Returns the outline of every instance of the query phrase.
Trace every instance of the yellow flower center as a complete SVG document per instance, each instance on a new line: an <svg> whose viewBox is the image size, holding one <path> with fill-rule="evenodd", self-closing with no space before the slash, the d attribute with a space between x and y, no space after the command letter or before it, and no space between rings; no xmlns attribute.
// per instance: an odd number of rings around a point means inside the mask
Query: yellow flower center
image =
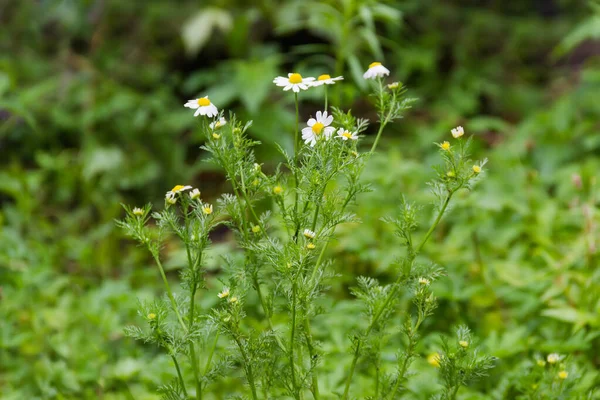
<svg viewBox="0 0 600 400"><path fill-rule="evenodd" d="M441 148L446 151L450 149L450 145L449 142L446 141L442 143Z"/></svg>
<svg viewBox="0 0 600 400"><path fill-rule="evenodd" d="M201 98L197 100L198 105L202 107L209 106L211 103L209 99L207 98Z"/></svg>
<svg viewBox="0 0 600 400"><path fill-rule="evenodd" d="M155 319L156 318L156 314L152 313L151 313L147 315L147 318L151 320Z"/></svg>
<svg viewBox="0 0 600 400"><path fill-rule="evenodd" d="M314 134L319 135L322 131L324 128L324 124L320 122L317 122L312 126L312 130Z"/></svg>
<svg viewBox="0 0 600 400"><path fill-rule="evenodd" d="M182 190L185 187L182 185L176 185L171 191L171 192L176 193Z"/></svg>
<svg viewBox="0 0 600 400"><path fill-rule="evenodd" d="M220 138L220 134L214 133L213 132L212 136L214 139L218 139Z"/></svg>
<svg viewBox="0 0 600 400"><path fill-rule="evenodd" d="M331 79L330 75L326 74L325 74L318 76L318 81L328 80Z"/></svg>
<svg viewBox="0 0 600 400"><path fill-rule="evenodd" d="M370 64L369 67L370 68L377 67L375 66L379 66L383 65L379 62L374 62Z"/></svg>
<svg viewBox="0 0 600 400"><path fill-rule="evenodd" d="M475 173L480 173L481 171L481 167L477 165L474 165L472 168Z"/></svg>
<svg viewBox="0 0 600 400"><path fill-rule="evenodd" d="M302 79L303 79L301 75L297 73L292 73L289 77L289 82L293 84L297 84L302 83Z"/></svg>
<svg viewBox="0 0 600 400"><path fill-rule="evenodd" d="M342 132L342 136L348 139L351 139L352 135L350 132L346 131L345 130L343 134Z"/></svg>

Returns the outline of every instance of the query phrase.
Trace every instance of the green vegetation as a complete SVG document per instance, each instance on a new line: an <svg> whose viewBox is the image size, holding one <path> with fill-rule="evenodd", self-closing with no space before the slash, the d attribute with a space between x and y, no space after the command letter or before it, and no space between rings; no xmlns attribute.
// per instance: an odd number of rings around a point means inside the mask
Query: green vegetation
<svg viewBox="0 0 600 400"><path fill-rule="evenodd" d="M256 376L256 398L285 398L304 397L339 398L374 398L511 399L598 398L600 330L599 200L600 140L600 73L597 45L600 17L598 5L573 0L492 2L485 6L455 1L227 1L134 2L100 1L14 2L0 7L0 121L0 392L2 399L128 399L181 398L183 380L189 398L202 390L205 398L252 397L251 375ZM328 104L353 113L335 112L336 126L356 127L360 118L371 122L360 134L355 174L330 184L331 195L317 214L310 201L310 218L294 209L294 171L303 177L301 200L317 195L323 183L309 174L310 168L329 168L338 155L308 151L302 166L281 153L295 154L296 109L293 95L272 84L274 77L293 71L309 76L345 76L328 90ZM437 192L426 190L425 181L449 182L447 166L436 172L431 166L449 161L434 143L456 145L449 131L460 124L471 139L470 159L488 159L482 178L471 191L457 190L444 217L436 220ZM277 236L285 244L286 226L297 239L306 226L325 240L322 270L299 277L284 269L253 275L253 265L271 263L279 257L262 232ZM168 231L186 219L163 207L164 193L180 182L201 189L203 203L214 204L210 235L205 230L200 253L188 253L189 237ZM378 136L383 103L367 96L374 88L361 76L371 61L382 61L392 72L386 84L399 79L417 101L384 130L374 155L366 157ZM235 159L221 160L205 122L183 106L186 100L207 95L221 109L235 112L238 124L230 118L218 140L224 145L243 132L243 144L256 152L231 153ZM160 247L136 246L114 222L127 217L120 203L140 207L151 220L149 235ZM323 110L323 87L301 92L300 123ZM221 193L234 193L241 179L261 172L261 187L218 202ZM182 332L153 256L159 259L179 310ZM345 187L354 193L345 216L332 211ZM290 210L289 219L263 219L262 211ZM411 256L409 231L428 243ZM388 292L394 290L395 308L382 307ZM225 285L237 302L218 299ZM199 207L192 221L204 221L207 214ZM256 216L240 210L256 202ZM284 254L294 261L297 254L290 244ZM229 165L244 165L244 173L228 170ZM382 325L369 317L386 312ZM199 315L189 317L193 297ZM280 184L281 198L268 191ZM178 379L174 359L179 360L182 379ZM319 294L306 289L318 281ZM405 268L414 261L425 270ZM201 362L188 363L195 351ZM405 286L396 285L407 270ZM317 230L335 224L335 232ZM357 144L338 140L336 146ZM436 309L427 307L434 295Z"/></svg>

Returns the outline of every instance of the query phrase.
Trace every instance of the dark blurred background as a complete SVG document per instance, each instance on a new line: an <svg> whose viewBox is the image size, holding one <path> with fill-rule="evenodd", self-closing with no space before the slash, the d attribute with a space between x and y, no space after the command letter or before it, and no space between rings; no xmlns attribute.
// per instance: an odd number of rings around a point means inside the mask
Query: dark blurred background
<svg viewBox="0 0 600 400"><path fill-rule="evenodd" d="M271 83L274 77L295 70L308 77L326 73L346 78L330 95L331 102L375 122L362 74L371 61L381 61L392 71L390 79L404 82L418 102L406 118L385 133L382 150L365 175L377 190L356 207L366 233L358 239L343 231L332 253L345 267L344 277L332 293L343 302L356 274L375 275L386 281L393 256L387 249L398 246L378 216L392 212L401 192L428 202L423 183L431 175L423 166L434 162L432 142L442 141L457 124L476 136L478 157L490 157L490 176L477 195L461 202L437 239L447 239L429 255L449 270L450 279L438 288L447 325L466 321L480 335L496 335L497 352L516 358L575 340L564 349L580 355L588 367L599 366L598 356L592 354L599 324L597 296L582 296L597 286L598 191L595 180L600 162L600 89L600 6L593 2L571 0L475 1L290 0L238 1L0 0L0 392L4 398L150 398L162 376L172 373L165 358L122 337L122 326L135 322L136 298L161 292L147 255L124 238L113 222L122 216L121 204L161 203L165 192L178 183L196 185L210 198L228 189L220 170L202 160L200 124L183 105L187 99L209 95L214 104L254 123L248 133L262 142L258 157L269 169L281 161L274 143L290 146L294 118L293 99ZM322 105L319 92L302 92L302 117L307 117ZM171 249L169 268L178 271L177 249ZM522 330L508 338L502 335L512 326ZM215 248L228 247L226 236ZM449 328L431 327L431 333Z"/></svg>

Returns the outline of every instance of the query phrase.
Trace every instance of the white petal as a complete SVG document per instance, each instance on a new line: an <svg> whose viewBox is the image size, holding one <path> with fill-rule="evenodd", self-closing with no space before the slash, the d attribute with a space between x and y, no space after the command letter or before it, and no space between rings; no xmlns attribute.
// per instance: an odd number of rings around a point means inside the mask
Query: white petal
<svg viewBox="0 0 600 400"><path fill-rule="evenodd" d="M316 120L320 122L322 121L322 119L323 113L321 111L317 111L316 114ZM326 111L325 113L325 117L327 115Z"/></svg>
<svg viewBox="0 0 600 400"><path fill-rule="evenodd" d="M307 122L307 124L310 128L311 127L317 122L314 118L310 118Z"/></svg>
<svg viewBox="0 0 600 400"><path fill-rule="evenodd" d="M296 85L299 89L306 90L309 88L310 84L308 84L300 83Z"/></svg>
<svg viewBox="0 0 600 400"><path fill-rule="evenodd" d="M291 84L288 85L282 90L287 91L293 88L295 86Z"/></svg>
<svg viewBox="0 0 600 400"><path fill-rule="evenodd" d="M313 77L302 78L302 83L309 83L315 80L315 78Z"/></svg>
<svg viewBox="0 0 600 400"><path fill-rule="evenodd" d="M326 126L330 125L333 121L333 116L331 115L329 116L324 120L326 121L323 121L324 125Z"/></svg>
<svg viewBox="0 0 600 400"><path fill-rule="evenodd" d="M197 108L197 109L194 114L194 117L198 117L197 116L202 113L202 108L201 107Z"/></svg>

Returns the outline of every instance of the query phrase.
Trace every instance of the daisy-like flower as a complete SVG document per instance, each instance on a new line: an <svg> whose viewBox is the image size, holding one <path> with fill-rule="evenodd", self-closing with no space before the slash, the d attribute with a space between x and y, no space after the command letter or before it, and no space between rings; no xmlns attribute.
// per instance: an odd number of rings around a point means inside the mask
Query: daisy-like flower
<svg viewBox="0 0 600 400"><path fill-rule="evenodd" d="M167 192L165 197L165 201L169 204L172 205L176 203L177 201L176 194L171 192Z"/></svg>
<svg viewBox="0 0 600 400"><path fill-rule="evenodd" d="M329 140L336 128L329 126L333 121L333 116L328 115L327 111L317 111L316 118L310 118L307 122L307 127L302 129L302 138L306 144L310 144L313 148L318 138L323 134Z"/></svg>
<svg viewBox="0 0 600 400"><path fill-rule="evenodd" d="M137 216L141 216L145 213L144 212L141 208L137 207L135 207L132 211L133 214Z"/></svg>
<svg viewBox="0 0 600 400"><path fill-rule="evenodd" d="M426 278L422 277L421 276L418 280L419 284L424 285L428 285L430 284L430 280Z"/></svg>
<svg viewBox="0 0 600 400"><path fill-rule="evenodd" d="M154 313L149 313L147 316L147 317L149 320L153 320L156 319L156 314Z"/></svg>
<svg viewBox="0 0 600 400"><path fill-rule="evenodd" d="M186 190L192 189L192 186L186 185L187 186L181 185L176 185L173 189L168 192L167 191L167 195L172 194L172 195L176 195L178 193L182 192Z"/></svg>
<svg viewBox="0 0 600 400"><path fill-rule="evenodd" d="M207 204L202 207L203 214L209 215L213 213L213 208L212 204Z"/></svg>
<svg viewBox="0 0 600 400"><path fill-rule="evenodd" d="M394 82L392 83L387 85L387 86L390 90L397 89L399 86L399 82Z"/></svg>
<svg viewBox="0 0 600 400"><path fill-rule="evenodd" d="M429 354L427 358L427 362L431 365L437 368L441 367L440 366L439 359L439 354L436 352Z"/></svg>
<svg viewBox="0 0 600 400"><path fill-rule="evenodd" d="M451 130L451 133L454 138L458 138L464 135L464 130L462 126L459 126Z"/></svg>
<svg viewBox="0 0 600 400"><path fill-rule="evenodd" d="M557 363L560 359L560 358L559 354L555 353L552 353L547 356L547 362L551 364L553 364Z"/></svg>
<svg viewBox="0 0 600 400"><path fill-rule="evenodd" d="M230 289L228 287L224 287L223 289L217 296L222 299L228 297L230 293Z"/></svg>
<svg viewBox="0 0 600 400"><path fill-rule="evenodd" d="M374 62L369 65L369 66L368 70L363 74L363 78L366 79L372 79L389 75L390 71L379 62Z"/></svg>
<svg viewBox="0 0 600 400"><path fill-rule="evenodd" d="M307 244L306 247L308 250L312 250L316 248L316 245L313 243L311 242Z"/></svg>
<svg viewBox="0 0 600 400"><path fill-rule="evenodd" d="M449 142L448 141L444 141L441 145L439 145L441 149L444 149L442 150L448 151L450 148L451 147Z"/></svg>
<svg viewBox="0 0 600 400"><path fill-rule="evenodd" d="M238 299L236 296L234 296L230 298L229 301L231 303L237 303Z"/></svg>
<svg viewBox="0 0 600 400"><path fill-rule="evenodd" d="M467 348L469 346L469 342L465 341L459 341L460 346L464 348Z"/></svg>
<svg viewBox="0 0 600 400"><path fill-rule="evenodd" d="M287 78L283 77L277 77L272 81L278 86L283 87L284 91L292 90L297 93L301 90L306 90L312 86L312 82L316 79L312 77L304 78L298 73L289 73Z"/></svg>
<svg viewBox="0 0 600 400"><path fill-rule="evenodd" d="M568 372L563 370L558 373L558 377L562 380L566 379L568 376Z"/></svg>
<svg viewBox="0 0 600 400"><path fill-rule="evenodd" d="M480 166L478 165L473 165L473 167L472 168L474 173L479 174L481 171L482 170Z"/></svg>
<svg viewBox="0 0 600 400"><path fill-rule="evenodd" d="M218 110L215 105L211 103L211 102L206 95L205 97L191 100L189 100L184 106L188 108L195 109L194 117L201 115L205 115L208 117L213 117L218 114Z"/></svg>
<svg viewBox="0 0 600 400"><path fill-rule="evenodd" d="M259 225L255 225L251 228L253 233L259 233L261 229Z"/></svg>
<svg viewBox="0 0 600 400"><path fill-rule="evenodd" d="M218 121L215 121L209 124L210 129L212 130L216 130L227 124L227 122L225 118L221 117Z"/></svg>
<svg viewBox="0 0 600 400"><path fill-rule="evenodd" d="M315 237L315 232L311 231L313 230L305 229L303 233L304 236L308 239L314 239Z"/></svg>
<svg viewBox="0 0 600 400"><path fill-rule="evenodd" d="M331 76L327 74L323 74L318 77L316 81L312 82L312 84L311 85L315 87L320 86L325 84L330 85L334 84L337 82L335 81L344 80L343 76L339 76L334 78L331 78Z"/></svg>
<svg viewBox="0 0 600 400"><path fill-rule="evenodd" d="M283 189L282 187L278 185L273 188L273 192L275 195L279 195L279 194L283 193Z"/></svg>
<svg viewBox="0 0 600 400"><path fill-rule="evenodd" d="M199 189L195 188L190 193L190 198L193 200L198 199L200 197L201 193Z"/></svg>
<svg viewBox="0 0 600 400"><path fill-rule="evenodd" d="M358 136L356 132L351 132L343 128L339 128L337 132L337 137L338 137L345 141L348 140L357 140Z"/></svg>

